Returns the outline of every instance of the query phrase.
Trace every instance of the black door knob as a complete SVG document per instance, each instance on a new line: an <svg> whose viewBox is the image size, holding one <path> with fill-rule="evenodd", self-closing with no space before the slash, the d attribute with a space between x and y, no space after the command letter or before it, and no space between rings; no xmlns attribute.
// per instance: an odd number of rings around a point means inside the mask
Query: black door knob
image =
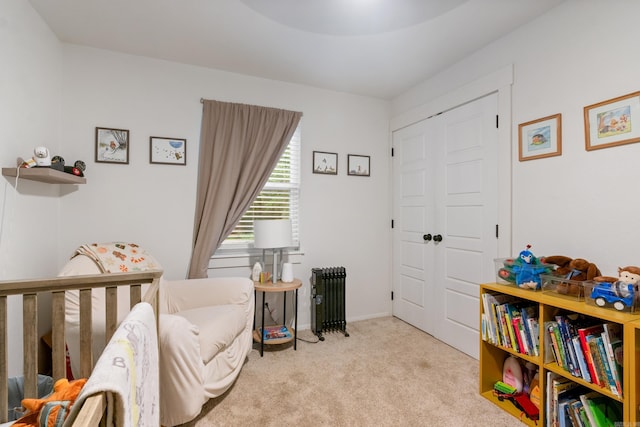
<svg viewBox="0 0 640 427"><path fill-rule="evenodd" d="M443 240L442 236L438 234L433 237L433 240L436 242L441 242Z"/></svg>
<svg viewBox="0 0 640 427"><path fill-rule="evenodd" d="M427 234L423 235L423 240L426 241L431 241L432 239L432 235L430 234Z"/></svg>

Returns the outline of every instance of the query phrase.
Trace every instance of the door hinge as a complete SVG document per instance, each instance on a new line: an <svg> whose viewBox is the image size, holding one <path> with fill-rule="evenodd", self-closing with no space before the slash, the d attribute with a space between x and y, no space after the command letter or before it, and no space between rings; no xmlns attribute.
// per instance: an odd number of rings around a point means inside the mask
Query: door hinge
<svg viewBox="0 0 640 427"><path fill-rule="evenodd" d="M498 238L499 238L499 226L497 223L495 226L495 237Z"/></svg>
<svg viewBox="0 0 640 427"><path fill-rule="evenodd" d="M394 293L395 292L391 291L391 299L393 302L394 298Z"/></svg>
<svg viewBox="0 0 640 427"><path fill-rule="evenodd" d="M496 128L499 128L499 115L496 115Z"/></svg>
<svg viewBox="0 0 640 427"><path fill-rule="evenodd" d="M394 221L392 218L391 223L391 227L393 230L394 226Z"/></svg>

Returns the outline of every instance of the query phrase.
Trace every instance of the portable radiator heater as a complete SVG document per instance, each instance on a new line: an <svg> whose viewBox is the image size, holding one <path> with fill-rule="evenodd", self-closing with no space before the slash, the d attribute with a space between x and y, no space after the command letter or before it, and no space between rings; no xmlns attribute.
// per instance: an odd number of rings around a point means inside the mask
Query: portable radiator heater
<svg viewBox="0 0 640 427"><path fill-rule="evenodd" d="M323 332L334 331L341 331L347 338L349 335L346 329L345 302L346 269L343 267L331 267L329 268L313 268L311 282L312 287L311 320L311 328L313 333L319 337L319 340L324 341Z"/></svg>

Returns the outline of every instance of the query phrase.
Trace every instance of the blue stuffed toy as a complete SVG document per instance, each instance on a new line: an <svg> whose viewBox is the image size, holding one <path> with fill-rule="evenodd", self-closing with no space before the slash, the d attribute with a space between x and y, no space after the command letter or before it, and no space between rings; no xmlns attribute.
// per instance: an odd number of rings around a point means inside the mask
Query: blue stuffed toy
<svg viewBox="0 0 640 427"><path fill-rule="evenodd" d="M518 287L528 289L540 289L542 285L540 275L550 272L550 266L542 264L538 258L530 251L531 245L527 245L525 250L521 251L518 258L514 262L512 269L512 272L515 277L515 282Z"/></svg>

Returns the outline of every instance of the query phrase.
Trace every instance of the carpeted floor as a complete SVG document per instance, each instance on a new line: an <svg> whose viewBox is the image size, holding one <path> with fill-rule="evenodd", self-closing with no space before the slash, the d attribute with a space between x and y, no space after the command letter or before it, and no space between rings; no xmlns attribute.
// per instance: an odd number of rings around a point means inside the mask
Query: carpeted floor
<svg viewBox="0 0 640 427"><path fill-rule="evenodd" d="M350 337L345 337L340 332L327 334L324 342L313 343L305 342L318 340L309 330L300 332L296 352L290 343L279 348L269 346L261 358L255 345L235 385L224 395L205 404L199 418L183 426L437 426L445 427L478 426L496 427L518 425L518 421L478 395L478 362L421 331L393 317L386 317L350 323L347 327Z"/></svg>

